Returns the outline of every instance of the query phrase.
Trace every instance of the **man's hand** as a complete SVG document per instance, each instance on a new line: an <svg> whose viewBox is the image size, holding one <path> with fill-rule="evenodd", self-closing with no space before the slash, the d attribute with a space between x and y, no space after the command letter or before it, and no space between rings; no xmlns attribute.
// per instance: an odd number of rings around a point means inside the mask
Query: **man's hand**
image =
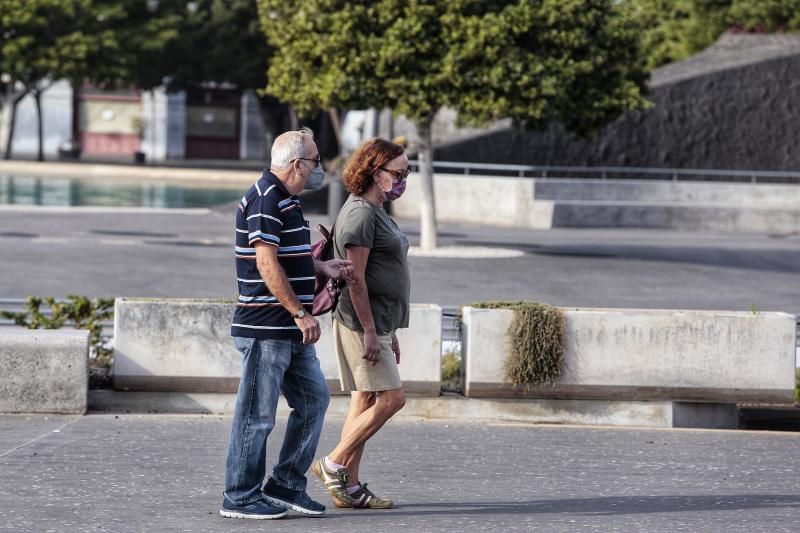
<svg viewBox="0 0 800 533"><path fill-rule="evenodd" d="M321 335L321 330L317 319L308 313L302 318L296 318L294 319L303 334L303 344L313 344L317 342Z"/></svg>
<svg viewBox="0 0 800 533"><path fill-rule="evenodd" d="M333 259L322 263L321 264L321 268L324 274L331 279L338 280L351 281L353 278L353 266L352 261L340 259Z"/></svg>
<svg viewBox="0 0 800 533"><path fill-rule="evenodd" d="M393 334L392 337L392 341L391 346L394 353L396 357L396 363L399 364L400 362L400 351L399 342L395 334Z"/></svg>
<svg viewBox="0 0 800 533"><path fill-rule="evenodd" d="M364 332L364 351L362 358L370 362L372 366L375 366L379 360L381 349L377 334L374 332Z"/></svg>

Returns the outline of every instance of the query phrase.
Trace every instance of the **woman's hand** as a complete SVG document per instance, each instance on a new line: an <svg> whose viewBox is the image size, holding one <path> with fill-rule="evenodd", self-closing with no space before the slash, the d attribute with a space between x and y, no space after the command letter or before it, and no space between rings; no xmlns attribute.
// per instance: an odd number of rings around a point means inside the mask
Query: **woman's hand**
<svg viewBox="0 0 800 533"><path fill-rule="evenodd" d="M331 279L338 280L351 281L353 278L353 265L351 261L342 259L332 259L321 264L321 268L324 274Z"/></svg>
<svg viewBox="0 0 800 533"><path fill-rule="evenodd" d="M370 362L374 367L379 360L381 349L377 334L373 331L364 333L364 351L362 358Z"/></svg>
<svg viewBox="0 0 800 533"><path fill-rule="evenodd" d="M392 341L391 346L394 353L396 357L396 363L399 364L400 362L400 351L399 342L396 335L394 333L392 336Z"/></svg>

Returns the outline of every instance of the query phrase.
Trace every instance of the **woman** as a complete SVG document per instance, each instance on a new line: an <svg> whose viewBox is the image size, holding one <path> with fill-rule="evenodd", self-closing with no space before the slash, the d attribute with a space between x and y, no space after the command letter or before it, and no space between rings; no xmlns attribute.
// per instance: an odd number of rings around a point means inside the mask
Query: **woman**
<svg viewBox="0 0 800 533"><path fill-rule="evenodd" d="M383 208L384 203L399 198L404 192L409 169L407 157L402 147L387 140L377 138L366 141L353 155L344 169L343 183L351 194L337 217L334 236L335 258L352 260L354 276L343 290L334 313L333 329L342 389L351 392L351 406L343 428L340 442L327 456L315 461L312 469L332 495L336 507L373 508L390 508L393 501L375 496L359 478L359 467L365 444L406 402L399 375L400 349L396 335L396 329L409 327L410 278L407 261L408 240Z"/></svg>

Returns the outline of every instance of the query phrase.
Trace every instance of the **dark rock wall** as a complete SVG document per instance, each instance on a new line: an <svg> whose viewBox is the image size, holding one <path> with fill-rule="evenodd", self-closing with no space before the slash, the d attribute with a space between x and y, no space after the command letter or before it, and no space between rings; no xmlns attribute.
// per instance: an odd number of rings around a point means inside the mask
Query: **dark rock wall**
<svg viewBox="0 0 800 533"><path fill-rule="evenodd" d="M590 141L577 139L564 132L559 125L544 131L503 130L435 148L435 160L519 164L597 166L636 166L713 169L800 170L800 56L790 56L714 73L652 89L649 99L654 105L646 111L629 113L603 129Z"/></svg>

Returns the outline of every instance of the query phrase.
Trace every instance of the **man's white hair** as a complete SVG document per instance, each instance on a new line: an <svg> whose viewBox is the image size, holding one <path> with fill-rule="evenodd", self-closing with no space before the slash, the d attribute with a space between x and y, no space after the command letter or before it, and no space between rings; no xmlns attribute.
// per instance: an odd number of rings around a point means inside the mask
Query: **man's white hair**
<svg viewBox="0 0 800 533"><path fill-rule="evenodd" d="M292 131L286 132L278 136L272 145L270 166L272 169L281 170L288 168L292 160L306 156L305 138L310 138L313 142L314 136L313 130L307 128L302 128L298 131Z"/></svg>

